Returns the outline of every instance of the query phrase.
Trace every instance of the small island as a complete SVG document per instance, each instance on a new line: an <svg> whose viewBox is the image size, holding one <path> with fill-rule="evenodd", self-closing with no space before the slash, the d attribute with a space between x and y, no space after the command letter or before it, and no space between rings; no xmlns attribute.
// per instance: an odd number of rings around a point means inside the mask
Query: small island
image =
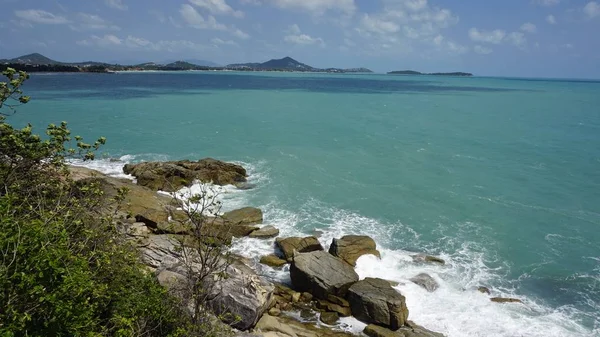
<svg viewBox="0 0 600 337"><path fill-rule="evenodd" d="M417 71L409 70L405 70L401 71L392 71L387 73L387 74L394 75L419 75L440 76L451 76L470 77L474 75L472 73L460 72L452 72L444 73L440 72L436 73L422 73Z"/></svg>

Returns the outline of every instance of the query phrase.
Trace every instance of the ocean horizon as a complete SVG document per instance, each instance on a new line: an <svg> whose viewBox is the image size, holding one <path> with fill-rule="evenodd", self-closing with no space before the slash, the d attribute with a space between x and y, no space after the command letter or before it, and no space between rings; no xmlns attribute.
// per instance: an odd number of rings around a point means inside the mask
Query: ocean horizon
<svg viewBox="0 0 600 337"><path fill-rule="evenodd" d="M120 72L116 74L33 74L22 89L33 99L8 120L17 127L32 123L39 134L47 124L67 121L72 132L90 141L102 136L108 139L97 160L80 164L117 177L126 177L121 168L128 162L211 158L239 163L247 168L253 189L243 190L227 187L222 190L225 211L249 205L263 209L266 224L278 227L282 236L317 234L326 249L334 238L352 234L373 236L381 252L381 259L366 255L356 263L359 277L379 277L401 282L397 288L405 297L412 321L448 336L600 336L600 113L600 79L551 79L537 78L416 76L377 74L333 74L261 72L186 71L182 72ZM271 251L273 242L247 238L234 241L233 251L255 260ZM439 289L430 293L407 280L425 271L439 283ZM447 261L445 266L413 264L411 256L418 253L437 255ZM497 304L476 289L481 286L491 289L491 296L519 298L524 304ZM264 267L260 272L274 281L289 282L288 271ZM341 328L360 332L365 325L353 319L342 319Z"/></svg>

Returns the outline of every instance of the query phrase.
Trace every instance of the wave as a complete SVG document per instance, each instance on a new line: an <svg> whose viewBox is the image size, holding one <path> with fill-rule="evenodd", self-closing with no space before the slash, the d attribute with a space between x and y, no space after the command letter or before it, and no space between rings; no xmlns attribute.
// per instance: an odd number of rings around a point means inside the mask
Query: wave
<svg viewBox="0 0 600 337"><path fill-rule="evenodd" d="M317 235L326 250L333 238L351 234L369 235L375 239L381 254L381 259L371 256L363 256L358 260L356 270L360 277L377 277L399 282L398 290L405 296L410 313L410 319L421 325L450 337L475 336L497 336L501 337L530 336L548 337L578 336L589 337L600 336L600 306L594 296L583 296L591 310L583 311L575 305L552 306L535 296L524 293L520 283L529 275L523 275L517 279L507 279L508 262L499 260L493 250L493 246L486 242L465 241L466 233L480 230L477 223L465 223L449 228L442 223L436 233L440 238L434 242L422 242L419 231L400 222L392 223L363 216L355 212L337 208L315 198L299 201L302 205L292 210L279 200L269 189L272 185L267 162L247 163L239 162L249 171L249 183L256 185L255 189L245 190L223 187L220 196L226 210L247 206L253 204L263 210L265 222L279 228L281 237ZM273 252L274 240L244 238L233 240L232 252L252 259L261 273L275 281L290 283L288 266L280 270L258 264L259 257ZM103 160L72 164L93 168L113 176L129 178L122 173L122 167L125 163L158 156L150 155L121 157L117 160ZM600 257L586 257L599 263L591 273L572 276L588 284L581 291L599 294L600 290ZM439 284L439 288L431 294L408 280L419 273L429 273ZM416 251L440 255L446 262L445 266L413 264L411 257ZM478 286L487 286L494 297L516 297L523 300L524 304L500 304L491 302L488 295L477 292ZM352 318L341 319L341 328L359 333L365 325ZM558 239L558 235L550 234L545 239L550 241ZM192 191L200 185L194 185L188 190ZM262 194L263 198L254 198L258 194Z"/></svg>

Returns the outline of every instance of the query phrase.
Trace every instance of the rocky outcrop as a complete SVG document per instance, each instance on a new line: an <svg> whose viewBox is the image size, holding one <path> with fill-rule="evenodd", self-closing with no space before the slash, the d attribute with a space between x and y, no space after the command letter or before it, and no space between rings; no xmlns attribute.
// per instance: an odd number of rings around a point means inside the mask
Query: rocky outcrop
<svg viewBox="0 0 600 337"><path fill-rule="evenodd" d="M290 318L281 316L279 317L275 317L268 315L264 315L260 320L256 326L253 333L260 336L267 337L356 337L353 334L340 331L335 331L325 327L319 327L309 323L302 323Z"/></svg>
<svg viewBox="0 0 600 337"><path fill-rule="evenodd" d="M490 292L489 288L482 286L481 286L477 288L478 291L482 293L490 295L491 294L491 290Z"/></svg>
<svg viewBox="0 0 600 337"><path fill-rule="evenodd" d="M419 254L411 256L414 262L417 263L429 263L434 264L445 265L445 260L441 259L441 258L429 255L423 254Z"/></svg>
<svg viewBox="0 0 600 337"><path fill-rule="evenodd" d="M297 253L294 255L290 270L290 274L293 285L297 290L309 292L318 298L326 300L329 294L344 297L348 288L354 283L358 281L359 277L352 267L344 261L324 251L314 251L307 253Z"/></svg>
<svg viewBox="0 0 600 337"><path fill-rule="evenodd" d="M283 266L288 263L287 261L280 258L277 255L273 254L269 254L271 255L262 256L260 259L260 263L273 267L278 268Z"/></svg>
<svg viewBox="0 0 600 337"><path fill-rule="evenodd" d="M339 316L338 313L334 312L323 312L325 313L321 313L319 317L320 321L326 324L330 325L334 325L339 320Z"/></svg>
<svg viewBox="0 0 600 337"><path fill-rule="evenodd" d="M291 237L283 239L279 238L275 241L276 246L280 249L285 259L291 262L293 256L295 251L299 253L305 253L315 251L322 251L324 250L322 246L316 237L311 236L302 238L298 237Z"/></svg>
<svg viewBox="0 0 600 337"><path fill-rule="evenodd" d="M422 287L428 291L429 292L433 292L439 288L439 286L437 282L429 275L425 273L421 273L410 279L410 281Z"/></svg>
<svg viewBox="0 0 600 337"><path fill-rule="evenodd" d="M370 337L444 337L444 335L439 333L428 330L414 323L409 321L407 325L395 331L390 330L386 328L376 325L368 325L363 331L363 333Z"/></svg>
<svg viewBox="0 0 600 337"><path fill-rule="evenodd" d="M520 299L512 298L493 297L489 299L493 302L500 303L523 303Z"/></svg>
<svg viewBox="0 0 600 337"><path fill-rule="evenodd" d="M349 303L343 299L344 302L336 301L335 302L328 300L322 300L320 299L316 301L316 308L323 312L333 312L337 313L340 317L348 317L352 315L351 309ZM328 299L332 299L332 295L328 295Z"/></svg>
<svg viewBox="0 0 600 337"><path fill-rule="evenodd" d="M261 210L257 208L250 207L243 208L224 213L221 218L227 223L235 225L252 225L261 224L263 221L263 214Z"/></svg>
<svg viewBox="0 0 600 337"><path fill-rule="evenodd" d="M370 254L380 257L380 253L376 248L376 242L371 238L367 236L348 235L350 236L345 236L339 239L333 239L329 251L329 253L342 259L350 264L355 267L357 259L363 255Z"/></svg>
<svg viewBox="0 0 600 337"><path fill-rule="evenodd" d="M250 233L249 237L254 238L266 239L271 238L277 237L279 234L279 229L278 229L273 226L268 225Z"/></svg>
<svg viewBox="0 0 600 337"><path fill-rule="evenodd" d="M274 285L263 279L253 270L244 264L238 263L234 263L227 268L225 277L218 281L212 289L210 305L216 314L226 318L225 322L230 324L235 328L241 330L247 330L254 327L263 314L270 308L273 299Z"/></svg>
<svg viewBox="0 0 600 337"><path fill-rule="evenodd" d="M388 281L372 278L367 278L354 284L349 288L347 298L350 304L353 316L362 321L369 324L375 324L387 327L393 330L397 330L406 324L409 313L405 301L405 297L391 287Z"/></svg>
<svg viewBox="0 0 600 337"><path fill-rule="evenodd" d="M126 173L136 177L138 185L145 186L153 190L160 190L169 192L173 192L187 186L191 186L195 180L207 183L211 182L218 185L227 185L247 182L246 181L247 174L245 169L238 165L224 162L209 158L196 161L191 161L187 160L168 162L145 162L137 164L126 164L123 170Z"/></svg>

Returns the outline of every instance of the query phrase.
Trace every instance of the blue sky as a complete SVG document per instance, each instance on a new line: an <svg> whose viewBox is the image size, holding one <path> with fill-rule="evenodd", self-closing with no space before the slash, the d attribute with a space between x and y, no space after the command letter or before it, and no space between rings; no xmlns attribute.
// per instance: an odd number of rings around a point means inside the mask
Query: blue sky
<svg viewBox="0 0 600 337"><path fill-rule="evenodd" d="M221 64L262 61L289 56L316 67L367 67L380 72L393 70L412 69L422 71L468 71L480 75L539 77L600 78L600 1L574 0L281 0L0 0L0 58L10 58L36 51L59 61L105 61L132 62L186 59L205 59Z"/></svg>

